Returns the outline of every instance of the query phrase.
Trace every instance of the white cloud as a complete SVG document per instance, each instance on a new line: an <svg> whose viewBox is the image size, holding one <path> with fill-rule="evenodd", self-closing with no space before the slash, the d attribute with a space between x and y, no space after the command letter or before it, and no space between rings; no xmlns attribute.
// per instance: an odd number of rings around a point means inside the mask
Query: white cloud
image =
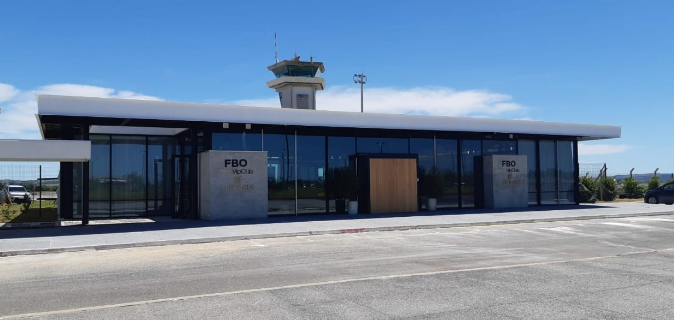
<svg viewBox="0 0 674 320"><path fill-rule="evenodd" d="M19 93L19 90L18 90L12 86L7 84L0 83L0 102L8 101Z"/></svg>
<svg viewBox="0 0 674 320"><path fill-rule="evenodd" d="M486 91L474 90L459 91L445 87L420 87L408 89L380 88L365 88L364 99L364 108L366 112L375 113L410 114L444 115L449 116L485 116L489 117L500 116L510 113L519 113L525 110L525 107L513 101L512 97L508 95ZM360 89L340 86L333 86L317 94L317 109L337 111L360 111ZM280 107L278 96L266 99L240 100L234 101L233 104L269 107Z"/></svg>
<svg viewBox="0 0 674 320"><path fill-rule="evenodd" d="M587 144L579 143L578 150L578 155L582 156L603 155L621 153L625 152L631 147L623 144L620 145L602 144Z"/></svg>
<svg viewBox="0 0 674 320"><path fill-rule="evenodd" d="M115 98L150 100L162 100L159 98L141 94L130 91L123 91L107 88L87 85L69 84L55 84L43 86L30 90L22 91L17 89L10 85L0 84L0 102L4 96L5 98L0 117L0 139L40 139L39 129L34 115L37 113L37 106L35 98L35 94L47 94L81 96L92 97Z"/></svg>

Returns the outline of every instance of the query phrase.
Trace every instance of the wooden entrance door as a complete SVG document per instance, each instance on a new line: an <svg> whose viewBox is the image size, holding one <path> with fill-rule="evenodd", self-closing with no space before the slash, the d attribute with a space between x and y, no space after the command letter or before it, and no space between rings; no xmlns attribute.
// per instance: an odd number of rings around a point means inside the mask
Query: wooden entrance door
<svg viewBox="0 0 674 320"><path fill-rule="evenodd" d="M417 203L417 166L416 159L399 159L371 158L369 167L370 179L370 213L392 213L415 212L418 210Z"/></svg>

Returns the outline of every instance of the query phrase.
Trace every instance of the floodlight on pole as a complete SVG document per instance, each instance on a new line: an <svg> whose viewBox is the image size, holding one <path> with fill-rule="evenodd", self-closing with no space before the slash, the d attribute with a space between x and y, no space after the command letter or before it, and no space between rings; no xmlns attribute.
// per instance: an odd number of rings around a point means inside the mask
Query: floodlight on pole
<svg viewBox="0 0 674 320"><path fill-rule="evenodd" d="M363 111L363 92L364 84L366 84L367 80L367 76L362 73L360 74L354 74L353 79L354 83L359 83L361 87L361 114Z"/></svg>

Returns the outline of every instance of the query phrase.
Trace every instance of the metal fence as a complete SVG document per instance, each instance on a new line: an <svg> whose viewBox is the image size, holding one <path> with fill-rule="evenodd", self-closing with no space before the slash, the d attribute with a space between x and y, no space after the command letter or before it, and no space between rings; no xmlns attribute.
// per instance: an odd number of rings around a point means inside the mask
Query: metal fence
<svg viewBox="0 0 674 320"><path fill-rule="evenodd" d="M579 176L586 176L597 178L601 175L606 175L606 164L604 163L579 163Z"/></svg>
<svg viewBox="0 0 674 320"><path fill-rule="evenodd" d="M57 163L6 163L0 162L0 201L9 202L11 203L15 201L8 195L8 189L4 186L15 185L19 185L25 187L31 197L32 201L31 206L36 209L39 217L43 217L43 203L52 210L56 205L58 199L59 173L60 165Z"/></svg>

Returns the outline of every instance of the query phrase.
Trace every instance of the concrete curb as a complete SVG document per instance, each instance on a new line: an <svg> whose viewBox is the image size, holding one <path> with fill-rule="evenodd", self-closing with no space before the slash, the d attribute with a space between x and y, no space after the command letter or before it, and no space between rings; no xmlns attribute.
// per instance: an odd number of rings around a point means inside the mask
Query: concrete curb
<svg viewBox="0 0 674 320"><path fill-rule="evenodd" d="M567 217L535 219L510 220L486 222L434 224L428 225L409 225L381 227L342 229L269 234L263 234L240 236L230 236L207 238L140 242L134 243L69 247L57 248L17 250L0 252L0 257L46 254L70 252L107 250L146 247L175 245L192 244L198 244L219 242L243 240L276 238L318 235L371 232L392 231L399 231L421 229L449 228L483 226L515 224L547 222L556 222L580 220L590 220L634 217L651 216L674 215L674 212L655 212L651 213L620 214L610 215Z"/></svg>
<svg viewBox="0 0 674 320"><path fill-rule="evenodd" d="M4 223L0 223L0 229L18 229L39 228L49 228L56 227L60 226L60 222L56 221L57 222L34 222Z"/></svg>

